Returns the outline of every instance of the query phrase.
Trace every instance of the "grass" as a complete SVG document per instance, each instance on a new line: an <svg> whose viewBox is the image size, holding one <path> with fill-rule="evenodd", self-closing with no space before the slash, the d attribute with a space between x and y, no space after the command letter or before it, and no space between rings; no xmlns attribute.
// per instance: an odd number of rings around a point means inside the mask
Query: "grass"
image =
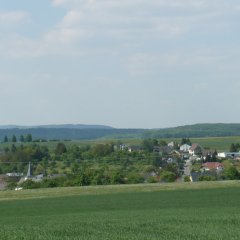
<svg viewBox="0 0 240 240"><path fill-rule="evenodd" d="M0 239L8 240L12 239L33 240L53 240L66 239L76 240L80 239L87 240L119 240L123 239L130 240L153 240L157 239L182 240L194 239L201 240L234 240L240 239L240 189L238 181L220 183L174 184L156 184L96 187L51 189L13 192L8 191L0 193L0 208L1 218Z"/></svg>
<svg viewBox="0 0 240 240"><path fill-rule="evenodd" d="M228 137L219 137L197 138L191 138L192 143L198 143L202 145L204 147L209 147L209 148L214 150L215 149L218 151L229 151L229 150L231 143L240 143L240 136L232 136ZM61 141L68 147L69 147L75 144L79 146L90 145L90 146L95 145L101 143L105 144L113 142L117 142L117 140L111 139L108 140L104 139L97 139L99 140L95 140L67 141ZM141 139L121 139L122 142L128 145L140 145L142 141ZM51 141L49 142L40 142L36 143L42 146L46 146L51 150L55 149L58 142ZM0 143L0 150L2 151L6 147L11 147L12 143L8 142L9 143ZM178 138L171 139L173 138L169 139L161 139L167 141L165 142L177 141L179 144L182 140ZM14 145L19 146L23 143L18 142ZM31 143L24 143L24 145L33 144Z"/></svg>

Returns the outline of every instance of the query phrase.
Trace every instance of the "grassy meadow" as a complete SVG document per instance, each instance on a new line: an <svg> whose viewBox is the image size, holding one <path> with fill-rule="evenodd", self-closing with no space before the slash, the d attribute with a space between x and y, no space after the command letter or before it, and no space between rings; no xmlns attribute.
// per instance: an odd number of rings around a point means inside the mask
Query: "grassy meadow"
<svg viewBox="0 0 240 240"><path fill-rule="evenodd" d="M231 143L240 143L240 136L231 136L229 137L218 137L196 138L191 138L192 143L198 143L202 145L203 147L207 147L214 150L215 149L218 151L229 151L229 150ZM68 147L69 147L75 144L79 146L89 145L92 146L100 143L103 144L115 142L119 141L115 139L98 139L96 140L86 140L60 141L63 142ZM142 141L142 139L121 139L121 143L122 142L128 145L140 145ZM37 142L38 145L42 146L46 146L50 149L55 149L57 144L58 144L58 141L51 141L47 142ZM11 147L12 143L10 142L6 142L8 143L1 142L0 145L0 151L4 150L4 148L9 147ZM164 140L167 142L176 141L179 143L181 142L181 138L164 138L160 140ZM19 142L15 142L17 143L13 143L18 147L23 143ZM34 143L24 143L24 145L32 144Z"/></svg>
<svg viewBox="0 0 240 240"><path fill-rule="evenodd" d="M227 182L172 184L151 184L116 186L86 187L15 191L6 191L0 192L0 205L1 219L0 238L6 240L14 239L39 240L43 239L56 240L62 239L111 240L119 239L134 240L162 239L177 240L199 239L210 240L240 239L240 181Z"/></svg>

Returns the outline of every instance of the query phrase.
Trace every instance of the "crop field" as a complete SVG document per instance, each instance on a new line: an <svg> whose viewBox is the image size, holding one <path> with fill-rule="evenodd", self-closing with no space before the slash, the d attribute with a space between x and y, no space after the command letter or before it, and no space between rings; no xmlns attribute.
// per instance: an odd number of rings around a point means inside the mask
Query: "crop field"
<svg viewBox="0 0 240 240"><path fill-rule="evenodd" d="M130 240L153 240L157 239L182 240L194 239L201 240L240 240L240 181L223 183L171 184L162 185L158 184L94 187L37 190L26 191L8 191L0 192L0 239L7 240L13 239L28 240L53 240L68 239L75 240L79 239L94 240L119 240L123 239Z"/></svg>
<svg viewBox="0 0 240 240"><path fill-rule="evenodd" d="M218 151L229 151L229 150L231 143L240 143L240 136L231 136L229 137L219 137L197 138L191 138L192 143L198 143L202 145L203 147L207 147L214 150L215 149ZM75 140L71 141L60 141L63 142L68 147L72 146L73 145L81 146L88 145L92 146L93 145L100 144L98 143L105 144L115 142L117 142L117 140L111 139L99 139L97 140L83 140L79 141ZM142 141L142 139L121 139L122 142L128 145L140 145ZM47 142L37 142L38 145L42 146L46 146L50 149L55 149L57 144L58 144L58 141L51 141ZM1 142L0 145L0 150L2 151L7 147L11 147L12 143L11 142L5 143ZM160 140L164 140L167 142L176 141L179 143L181 142L181 138L165 138ZM16 142L18 143L14 143L18 148L22 143L20 142ZM24 145L33 144L33 142L31 143L24 143Z"/></svg>

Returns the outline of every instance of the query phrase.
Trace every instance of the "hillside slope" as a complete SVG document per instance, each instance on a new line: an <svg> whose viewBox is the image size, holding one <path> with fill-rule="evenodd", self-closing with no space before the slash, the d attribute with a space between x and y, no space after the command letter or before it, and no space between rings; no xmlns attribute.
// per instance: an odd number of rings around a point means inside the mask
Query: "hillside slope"
<svg viewBox="0 0 240 240"><path fill-rule="evenodd" d="M143 137L148 138L148 137L157 138L176 138L189 137L189 138L193 137L197 138L198 137L215 137L236 136L240 136L240 124L236 123L232 124L216 123L218 124L199 124L182 126L170 128L161 129L157 130L150 130L144 133Z"/></svg>
<svg viewBox="0 0 240 240"><path fill-rule="evenodd" d="M92 140L101 138L110 139L122 139L126 138L130 139L132 138L136 139L147 138L183 138L187 137L191 138L212 137L240 136L240 124L227 124L219 123L217 124L199 124L182 126L169 128L159 129L120 129L112 128L107 126L95 125L51 125L31 127L32 128L24 127L8 128L8 129L0 127L0 139L2 139L6 136L10 137L15 134L17 137L31 133L34 139L43 139L74 140Z"/></svg>

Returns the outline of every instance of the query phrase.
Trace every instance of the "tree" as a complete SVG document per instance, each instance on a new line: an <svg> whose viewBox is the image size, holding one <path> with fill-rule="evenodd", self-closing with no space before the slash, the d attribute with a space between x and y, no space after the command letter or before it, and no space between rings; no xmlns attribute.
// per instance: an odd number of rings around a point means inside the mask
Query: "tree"
<svg viewBox="0 0 240 240"><path fill-rule="evenodd" d="M11 152L14 153L15 153L17 149L15 145L13 143L11 147Z"/></svg>
<svg viewBox="0 0 240 240"><path fill-rule="evenodd" d="M190 182L191 180L189 176L185 176L184 178L184 182Z"/></svg>
<svg viewBox="0 0 240 240"><path fill-rule="evenodd" d="M230 180L234 180L239 179L240 175L237 169L233 166L228 166L228 167L224 169L224 173L223 174L226 178Z"/></svg>
<svg viewBox="0 0 240 240"><path fill-rule="evenodd" d="M12 142L17 142L17 140L16 135L13 135L12 138Z"/></svg>
<svg viewBox="0 0 240 240"><path fill-rule="evenodd" d="M217 161L217 158L218 154L216 150L215 150L213 154L212 155L212 161L215 162Z"/></svg>
<svg viewBox="0 0 240 240"><path fill-rule="evenodd" d="M58 143L56 147L55 152L57 155L60 155L67 152L67 149L64 143Z"/></svg>
<svg viewBox="0 0 240 240"><path fill-rule="evenodd" d="M8 137L6 135L4 138L4 142L8 142Z"/></svg>
<svg viewBox="0 0 240 240"><path fill-rule="evenodd" d="M155 139L144 139L142 143L142 146L145 151L152 152L154 148L154 146L158 146L158 141Z"/></svg>
<svg viewBox="0 0 240 240"><path fill-rule="evenodd" d="M230 152L237 152L237 148L233 142L230 147Z"/></svg>
<svg viewBox="0 0 240 240"><path fill-rule="evenodd" d="M24 142L25 140L24 136L22 135L20 135L20 139L19 137L20 142Z"/></svg>
<svg viewBox="0 0 240 240"><path fill-rule="evenodd" d="M27 134L26 139L25 137L26 142L32 142L32 135L31 134Z"/></svg>
<svg viewBox="0 0 240 240"><path fill-rule="evenodd" d="M198 181L216 181L217 180L216 176L200 176L198 179Z"/></svg>
<svg viewBox="0 0 240 240"><path fill-rule="evenodd" d="M176 174L172 172L168 171L162 171L160 175L161 180L165 182L174 182L176 179Z"/></svg>
<svg viewBox="0 0 240 240"><path fill-rule="evenodd" d="M91 151L94 156L97 157L102 157L112 153L114 151L113 146L114 145L108 144L99 144L95 145L92 149L92 151Z"/></svg>
<svg viewBox="0 0 240 240"><path fill-rule="evenodd" d="M192 145L192 144L189 138L182 138L181 143L181 145L188 144L188 145Z"/></svg>
<svg viewBox="0 0 240 240"><path fill-rule="evenodd" d="M162 166L162 157L158 156L160 155L154 154L152 157L152 164L154 167L158 167Z"/></svg>
<svg viewBox="0 0 240 240"><path fill-rule="evenodd" d="M240 144L238 143L237 142L235 146L237 151L239 151L240 149Z"/></svg>

